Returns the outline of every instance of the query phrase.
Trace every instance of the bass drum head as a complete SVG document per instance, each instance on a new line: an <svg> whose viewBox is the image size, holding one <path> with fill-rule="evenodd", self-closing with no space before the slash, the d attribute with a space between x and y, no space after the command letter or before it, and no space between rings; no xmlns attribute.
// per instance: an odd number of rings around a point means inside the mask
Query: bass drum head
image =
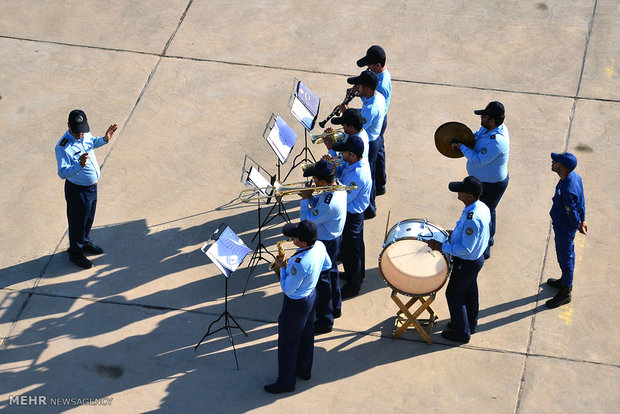
<svg viewBox="0 0 620 414"><path fill-rule="evenodd" d="M393 289L403 294L411 296L423 296L435 292L441 288L447 279L449 268L447 260L441 252L434 251L423 241L407 239L397 241L384 248L379 258L379 268L383 278Z"/></svg>

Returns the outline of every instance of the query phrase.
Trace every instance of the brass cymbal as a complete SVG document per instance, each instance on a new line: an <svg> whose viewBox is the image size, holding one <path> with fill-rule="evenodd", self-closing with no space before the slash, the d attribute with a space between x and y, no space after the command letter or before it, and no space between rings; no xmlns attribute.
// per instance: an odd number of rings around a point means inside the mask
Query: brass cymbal
<svg viewBox="0 0 620 414"><path fill-rule="evenodd" d="M451 145L453 141L458 141L470 148L473 148L475 143L475 138L473 132L465 125L459 122L447 122L436 129L434 137L436 147L440 153L449 158L459 158L464 155L460 152L456 151L452 149Z"/></svg>

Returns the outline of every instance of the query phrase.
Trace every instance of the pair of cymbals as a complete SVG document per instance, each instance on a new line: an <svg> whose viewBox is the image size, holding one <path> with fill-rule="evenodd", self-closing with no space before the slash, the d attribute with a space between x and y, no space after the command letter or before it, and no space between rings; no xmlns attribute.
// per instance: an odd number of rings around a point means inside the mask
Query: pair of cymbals
<svg viewBox="0 0 620 414"><path fill-rule="evenodd" d="M462 152L452 149L452 143L459 142L468 147L473 149L475 142L475 138L473 132L465 125L459 122L447 122L440 126L435 132L434 138L436 147L440 153L449 158L459 158L463 156Z"/></svg>

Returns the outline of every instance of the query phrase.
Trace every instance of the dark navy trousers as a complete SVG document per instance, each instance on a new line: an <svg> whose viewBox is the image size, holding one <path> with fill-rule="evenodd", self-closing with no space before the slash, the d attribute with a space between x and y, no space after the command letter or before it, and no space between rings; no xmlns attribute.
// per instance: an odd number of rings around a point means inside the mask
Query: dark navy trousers
<svg viewBox="0 0 620 414"><path fill-rule="evenodd" d="M365 247L363 237L364 221L364 217L363 213L347 213L347 216L342 236L341 253L342 262L348 282L345 287L354 293L358 293L365 275Z"/></svg>
<svg viewBox="0 0 620 414"><path fill-rule="evenodd" d="M379 150L377 155L375 171L373 179L376 183L375 190L384 190L385 188L387 176L386 175L386 160L384 138L384 134L387 127L388 118L386 113L383 123L381 131L379 137L381 141Z"/></svg>
<svg viewBox="0 0 620 414"><path fill-rule="evenodd" d="M370 203L366 210L368 212L374 214L376 213L376 205L375 201L376 193L376 184L375 175L377 160L380 149L382 145L382 139L380 135L376 140L369 142L369 149L368 153L370 170L370 175L372 179L372 182L370 198Z"/></svg>
<svg viewBox="0 0 620 414"><path fill-rule="evenodd" d="M68 180L65 180L65 197L67 205L67 214L69 230L69 253L78 254L83 254L83 246L90 242L90 232L95 216L97 200L97 183L90 186L81 186L74 184Z"/></svg>
<svg viewBox="0 0 620 414"><path fill-rule="evenodd" d="M296 375L310 377L313 362L314 342L314 309L317 291L313 290L311 294L301 299L292 299L284 294L283 304L278 320L278 382L290 386L294 386L296 382Z"/></svg>
<svg viewBox="0 0 620 414"><path fill-rule="evenodd" d="M571 287L573 282L575 258L574 243L575 234L577 229L565 227L554 223L553 226L556 252L558 263L562 272L561 279L562 286Z"/></svg>
<svg viewBox="0 0 620 414"><path fill-rule="evenodd" d="M446 291L446 297L449 309L451 319L455 331L464 339L468 341L471 335L471 331L475 331L477 324L479 308L479 303L477 279L478 274L484 263L484 255L476 260L464 260L457 257L453 256L453 268Z"/></svg>
<svg viewBox="0 0 620 414"><path fill-rule="evenodd" d="M316 288L317 295L316 306L316 316L317 324L324 326L333 326L334 318L334 313L341 313L341 294L337 258L339 254L342 236L340 236L332 240L322 241L332 262L332 268L321 272Z"/></svg>
<svg viewBox="0 0 620 414"><path fill-rule="evenodd" d="M508 176L503 180L496 183L491 183L483 182L483 192L479 200L486 204L490 211L491 216L489 244L484 254L488 256L491 247L494 243L494 236L496 228L496 208L508 185L509 178Z"/></svg>

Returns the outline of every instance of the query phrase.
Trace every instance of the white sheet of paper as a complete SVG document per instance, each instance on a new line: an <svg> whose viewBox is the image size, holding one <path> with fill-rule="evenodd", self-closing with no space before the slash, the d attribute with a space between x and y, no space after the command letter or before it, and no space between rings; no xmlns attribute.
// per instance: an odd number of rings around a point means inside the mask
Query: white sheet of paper
<svg viewBox="0 0 620 414"><path fill-rule="evenodd" d="M220 270L223 274L227 277L238 268L248 253L252 252L243 242L229 227L226 227L218 239L205 251L207 244L204 245L201 250L205 253Z"/></svg>
<svg viewBox="0 0 620 414"><path fill-rule="evenodd" d="M270 187L270 183L258 170L251 166L248 175L248 181L257 188L261 189L260 191L263 195L268 196L270 195L266 189L266 188Z"/></svg>
<svg viewBox="0 0 620 414"><path fill-rule="evenodd" d="M308 130L310 130L314 116L296 96L291 107L291 112L300 123Z"/></svg>

